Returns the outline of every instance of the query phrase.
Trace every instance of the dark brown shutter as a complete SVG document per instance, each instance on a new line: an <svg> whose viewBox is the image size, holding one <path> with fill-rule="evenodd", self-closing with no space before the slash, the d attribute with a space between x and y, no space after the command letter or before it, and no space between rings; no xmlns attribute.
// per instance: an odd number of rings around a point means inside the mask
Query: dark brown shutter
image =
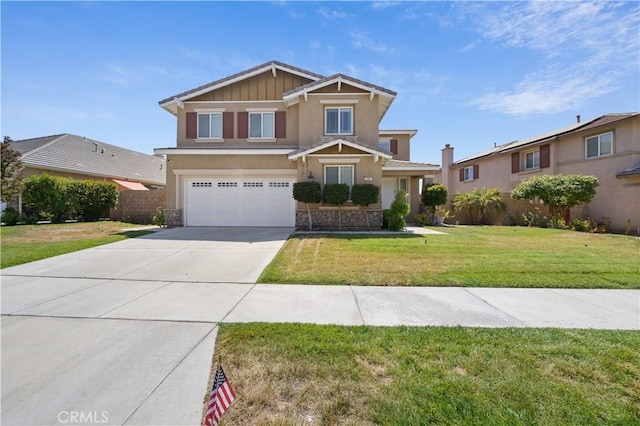
<svg viewBox="0 0 640 426"><path fill-rule="evenodd" d="M517 151L516 153L512 153L511 158L511 173L518 173L520 170L520 155Z"/></svg>
<svg viewBox="0 0 640 426"><path fill-rule="evenodd" d="M248 112L244 111L240 111L242 112L238 112L237 135L239 139L244 139L248 138Z"/></svg>
<svg viewBox="0 0 640 426"><path fill-rule="evenodd" d="M459 170L459 179L460 181L464 181L464 167Z"/></svg>
<svg viewBox="0 0 640 426"><path fill-rule="evenodd" d="M473 166L473 177L474 179L478 179L479 177L479 164L478 166L477 164Z"/></svg>
<svg viewBox="0 0 640 426"><path fill-rule="evenodd" d="M275 138L286 138L286 111L275 111Z"/></svg>
<svg viewBox="0 0 640 426"><path fill-rule="evenodd" d="M550 146L549 144L545 144L540 147L540 167L542 168L546 168L550 167Z"/></svg>
<svg viewBox="0 0 640 426"><path fill-rule="evenodd" d="M186 139L197 139L197 112L186 112Z"/></svg>
<svg viewBox="0 0 640 426"><path fill-rule="evenodd" d="M392 154L398 154L398 141L397 139L393 139L391 140L390 141L390 150Z"/></svg>
<svg viewBox="0 0 640 426"><path fill-rule="evenodd" d="M223 114L223 122L222 137L225 139L233 139L234 135L234 116L233 118L234 113L226 110Z"/></svg>

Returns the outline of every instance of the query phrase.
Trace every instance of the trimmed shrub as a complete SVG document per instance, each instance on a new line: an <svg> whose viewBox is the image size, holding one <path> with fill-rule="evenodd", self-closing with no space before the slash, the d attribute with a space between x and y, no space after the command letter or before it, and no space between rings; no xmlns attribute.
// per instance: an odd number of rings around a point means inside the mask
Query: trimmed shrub
<svg viewBox="0 0 640 426"><path fill-rule="evenodd" d="M389 216L388 229L394 231L400 231L406 228L406 221L405 217L410 213L410 208L406 200L408 195L406 191L402 190L396 191L394 200L391 205L389 211Z"/></svg>
<svg viewBox="0 0 640 426"><path fill-rule="evenodd" d="M366 208L370 205L378 203L380 189L378 186L371 184L354 184L352 188L351 195L352 201L354 204L362 206ZM365 211L365 215L367 223L367 226L370 230L370 223L369 218L368 211Z"/></svg>
<svg viewBox="0 0 640 426"><path fill-rule="evenodd" d="M72 209L72 204L67 195L67 184L71 179L53 176L47 174L30 176L24 180L23 200L24 204L35 209L38 214L43 213L47 213L51 215L52 221L57 223L62 222L70 216Z"/></svg>
<svg viewBox="0 0 640 426"><path fill-rule="evenodd" d="M349 198L349 189L348 185L343 183L337 184L325 184L324 189L322 195L322 202L326 204L341 206L347 202Z"/></svg>
<svg viewBox="0 0 640 426"><path fill-rule="evenodd" d="M312 217L309 205L311 203L320 203L322 200L322 194L321 187L319 182L296 182L293 186L293 198L297 201L305 203L307 209L309 230L311 231L313 227Z"/></svg>
<svg viewBox="0 0 640 426"><path fill-rule="evenodd" d="M17 224L20 218L20 215L18 211L11 207L7 207L3 213L2 212L1 221L4 223L8 226L13 226Z"/></svg>

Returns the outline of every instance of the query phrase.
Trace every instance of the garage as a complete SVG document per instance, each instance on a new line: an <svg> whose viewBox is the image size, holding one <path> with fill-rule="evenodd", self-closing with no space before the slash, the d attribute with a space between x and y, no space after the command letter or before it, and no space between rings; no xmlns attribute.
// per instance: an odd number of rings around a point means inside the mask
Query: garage
<svg viewBox="0 0 640 426"><path fill-rule="evenodd" d="M254 226L291 227L295 226L295 202L292 196L294 178L262 177L229 177L203 178L193 177L184 180L185 226Z"/></svg>

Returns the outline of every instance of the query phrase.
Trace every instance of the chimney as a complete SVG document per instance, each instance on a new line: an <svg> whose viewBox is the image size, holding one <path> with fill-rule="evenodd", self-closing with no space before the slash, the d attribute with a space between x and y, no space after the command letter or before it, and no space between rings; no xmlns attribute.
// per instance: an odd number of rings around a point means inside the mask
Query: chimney
<svg viewBox="0 0 640 426"><path fill-rule="evenodd" d="M449 145L451 144L446 144L442 150L441 179L441 183L449 189L449 184L450 180L449 178L450 172L449 168L453 162L454 148Z"/></svg>
<svg viewBox="0 0 640 426"><path fill-rule="evenodd" d="M581 115L576 115L576 122L579 123L581 122Z"/></svg>

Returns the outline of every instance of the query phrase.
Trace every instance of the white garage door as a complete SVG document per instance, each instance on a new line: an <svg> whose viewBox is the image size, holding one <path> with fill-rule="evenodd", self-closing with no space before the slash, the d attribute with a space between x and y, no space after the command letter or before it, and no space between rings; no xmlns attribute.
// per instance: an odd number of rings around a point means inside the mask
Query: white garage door
<svg viewBox="0 0 640 426"><path fill-rule="evenodd" d="M190 178L185 180L185 210L186 226L282 226L291 227L295 226L295 202L292 196L292 190L295 179L289 178L237 178Z"/></svg>

